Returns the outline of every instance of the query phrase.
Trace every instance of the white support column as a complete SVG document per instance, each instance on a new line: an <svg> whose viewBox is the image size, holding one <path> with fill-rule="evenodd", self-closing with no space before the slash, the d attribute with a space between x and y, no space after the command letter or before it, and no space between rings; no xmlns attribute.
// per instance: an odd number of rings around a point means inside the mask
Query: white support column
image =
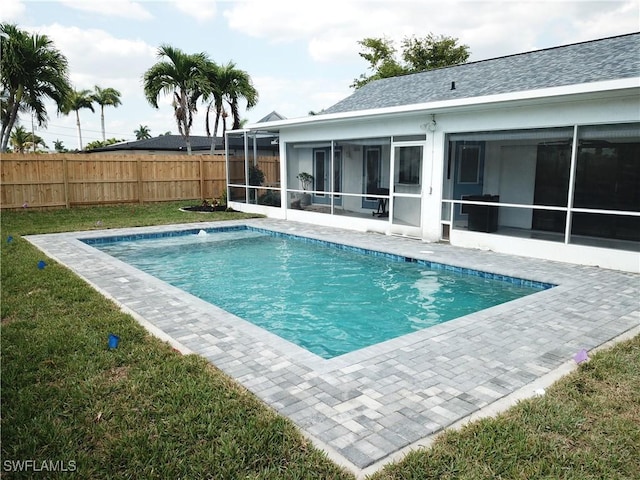
<svg viewBox="0 0 640 480"><path fill-rule="evenodd" d="M245 203L249 203L249 175L248 152L248 137L246 129L243 133L243 143L244 159L245 181Z"/></svg>
<svg viewBox="0 0 640 480"><path fill-rule="evenodd" d="M334 166L335 158L335 141L331 139L330 160L329 179L330 201L330 212L332 216L334 213L334 200L335 184L334 172L335 164Z"/></svg>
<svg viewBox="0 0 640 480"><path fill-rule="evenodd" d="M574 185L578 150L578 125L574 125L572 148L571 157L567 205L567 211L565 227L565 234L564 243L567 244L570 242L570 238L572 218L572 214L573 202L575 187Z"/></svg>

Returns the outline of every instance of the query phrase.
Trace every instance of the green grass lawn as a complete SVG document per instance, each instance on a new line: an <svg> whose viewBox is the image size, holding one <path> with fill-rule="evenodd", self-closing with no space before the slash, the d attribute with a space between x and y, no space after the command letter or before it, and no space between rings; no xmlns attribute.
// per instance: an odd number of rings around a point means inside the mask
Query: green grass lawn
<svg viewBox="0 0 640 480"><path fill-rule="evenodd" d="M75 478L296 479L354 479L301 436L292 423L272 411L249 392L198 356L182 355L150 335L131 318L65 268L48 258L45 270L36 268L43 255L20 236L27 234L150 225L249 217L238 213L197 214L178 211L181 204L158 204L47 211L24 210L2 213L1 314L2 477L11 478L56 478L59 474L9 471L16 461L33 460L39 469L44 461L58 462L58 468L73 469ZM606 351L595 355L576 372L556 384L544 397L525 401L496 418L473 423L459 431L445 432L430 449L417 451L375 475L371 479L458 479L503 478L640 479L640 336ZM107 350L108 332L118 332L124 340L118 349Z"/></svg>

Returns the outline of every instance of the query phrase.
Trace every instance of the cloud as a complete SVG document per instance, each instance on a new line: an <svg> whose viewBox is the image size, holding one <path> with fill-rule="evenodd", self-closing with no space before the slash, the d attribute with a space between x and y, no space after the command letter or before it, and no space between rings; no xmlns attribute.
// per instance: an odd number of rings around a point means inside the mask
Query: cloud
<svg viewBox="0 0 640 480"><path fill-rule="evenodd" d="M350 80L339 83L345 86L339 90L326 88L328 84L334 83L325 78L306 79L302 77L255 76L253 79L257 89L260 93L260 100L257 108L244 112L243 116L249 117L252 123L273 110L289 118L306 116L312 110L317 112L334 104L351 93L348 87Z"/></svg>
<svg viewBox="0 0 640 480"><path fill-rule="evenodd" d="M9 23L16 22L25 12L26 8L23 1L19 0L3 0L2 7L0 11L0 21L4 23Z"/></svg>
<svg viewBox="0 0 640 480"><path fill-rule="evenodd" d="M217 10L215 1L211 0L173 0L171 3L181 12L193 17L199 22L205 22L212 19L216 16Z"/></svg>
<svg viewBox="0 0 640 480"><path fill-rule="evenodd" d="M611 2L615 5L620 5L616 8L610 8L611 3L605 2L606 6L599 2L594 2L594 4L586 7L592 9L592 15L575 18L575 28L578 33L575 41L596 39L619 34L622 32L633 33L638 31L638 20L640 16L640 4L636 1L628 1L624 2Z"/></svg>
<svg viewBox="0 0 640 480"><path fill-rule="evenodd" d="M70 80L74 88L93 90L95 84L103 88L111 87L120 91L122 106L105 109L107 137L128 138L133 136L132 131L141 122L140 117L151 116L153 110L146 101L143 90L142 79L144 72L156 62L156 48L139 39L118 37L100 29L64 26L57 23L35 27L23 27L25 30L45 34L52 40L56 48L68 58L69 66ZM50 114L50 133L46 139L51 140L60 136L68 147L76 148L76 142L67 130L73 126L72 116L52 116L56 108L52 105L46 108ZM88 110L80 112L84 142L101 139L99 116L98 108L94 115Z"/></svg>
<svg viewBox="0 0 640 480"><path fill-rule="evenodd" d="M100 84L107 80L129 80L134 81L139 85L141 76L155 61L156 49L140 39L125 39L116 37L100 29L85 29L78 27L70 27L54 24L37 28L36 30L49 36L53 41L55 45L67 58L69 62L70 72L78 79L83 78L91 84L82 86L87 88L91 87L96 83Z"/></svg>
<svg viewBox="0 0 640 480"><path fill-rule="evenodd" d="M278 0L265 1L247 0L249 1L234 2L232 7L225 10L222 15L227 19L230 28L250 36L260 38L266 38L275 43L293 41L317 33L329 23L331 18L336 18L338 15L330 15L331 8L319 8L318 2L305 2L304 7L292 8L292 4Z"/></svg>
<svg viewBox="0 0 640 480"><path fill-rule="evenodd" d="M637 30L638 0L585 1L544 1L476 1L472 0L443 2L429 0L421 1L401 0L392 2L347 0L304 3L304 8L293 8L290 2L279 0L263 1L249 0L235 3L222 13L231 29L246 35L264 39L270 43L306 42L310 58L318 62L338 62L356 58L360 48L357 41L367 37L386 37L396 42L397 47L404 37L415 35L422 38L430 33L455 37L469 46L474 60L483 59L612 35Z"/></svg>
<svg viewBox="0 0 640 480"><path fill-rule="evenodd" d="M136 2L129 0L90 1L82 0L60 0L60 3L70 8L93 13L100 15L113 16L142 20L149 20L154 17L148 10L144 8L140 2Z"/></svg>

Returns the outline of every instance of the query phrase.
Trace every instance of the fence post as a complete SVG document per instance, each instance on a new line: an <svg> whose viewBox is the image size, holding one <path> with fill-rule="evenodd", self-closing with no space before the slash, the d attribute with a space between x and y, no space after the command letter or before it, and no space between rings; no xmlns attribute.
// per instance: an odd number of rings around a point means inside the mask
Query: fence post
<svg viewBox="0 0 640 480"><path fill-rule="evenodd" d="M69 190L68 183L68 170L67 155L63 153L63 177L64 193L65 205L66 209L70 208Z"/></svg>
<svg viewBox="0 0 640 480"><path fill-rule="evenodd" d="M138 195L139 199L138 200L139 204L143 204L143 192L142 169L142 162L140 157L139 155L136 159L137 167L137 175L138 191Z"/></svg>
<svg viewBox="0 0 640 480"><path fill-rule="evenodd" d="M199 169L200 183L200 192L201 200L203 201L205 200L204 181L204 156L200 155Z"/></svg>

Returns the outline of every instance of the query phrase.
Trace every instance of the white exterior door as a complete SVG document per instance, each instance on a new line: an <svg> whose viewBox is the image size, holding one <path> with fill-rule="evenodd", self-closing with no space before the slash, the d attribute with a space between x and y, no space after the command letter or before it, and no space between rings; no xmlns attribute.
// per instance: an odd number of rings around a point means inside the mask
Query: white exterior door
<svg viewBox="0 0 640 480"><path fill-rule="evenodd" d="M397 143L392 145L392 172L393 184L390 205L391 233L412 236L421 237L422 214L421 210L422 198L422 176L424 152L424 142L418 143Z"/></svg>

